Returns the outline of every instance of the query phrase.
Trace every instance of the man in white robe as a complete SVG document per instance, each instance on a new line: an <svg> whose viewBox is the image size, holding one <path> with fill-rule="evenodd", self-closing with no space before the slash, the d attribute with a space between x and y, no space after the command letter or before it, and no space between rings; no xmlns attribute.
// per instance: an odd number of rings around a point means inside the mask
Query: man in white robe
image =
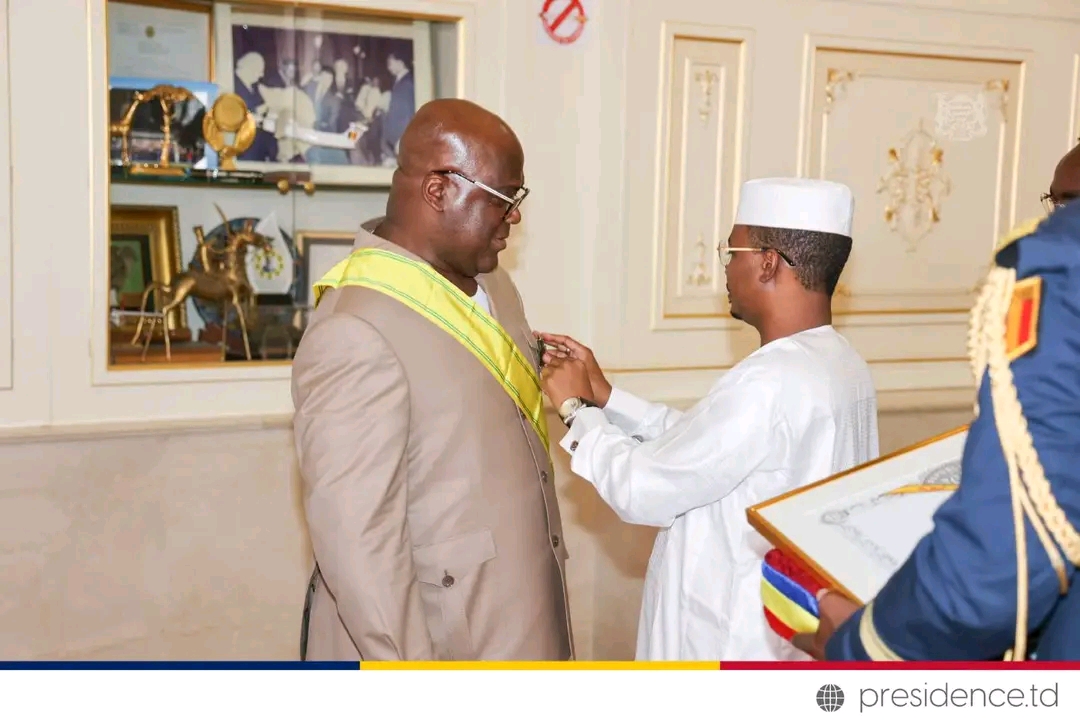
<svg viewBox="0 0 1080 720"><path fill-rule="evenodd" d="M589 349L565 335L540 334L547 348L542 379L545 391L570 429L560 445L571 454L573 472L590 482L625 522L660 527L648 567L635 656L640 660L792 660L809 658L770 631L765 620L760 592L761 563L770 546L747 524L747 507L876 458L879 452L876 395L869 368L855 349L831 325L831 297L850 253L853 198L847 186L819 180L767 179L744 184L734 226L727 244L718 248L726 271L731 315L752 325L760 335L761 347L721 377L703 400L684 413L610 387Z"/></svg>

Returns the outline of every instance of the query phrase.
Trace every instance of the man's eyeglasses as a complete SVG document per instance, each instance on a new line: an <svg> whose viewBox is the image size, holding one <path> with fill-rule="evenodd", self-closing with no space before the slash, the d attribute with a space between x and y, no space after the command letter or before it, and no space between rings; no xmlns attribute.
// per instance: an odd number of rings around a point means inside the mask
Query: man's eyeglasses
<svg viewBox="0 0 1080 720"><path fill-rule="evenodd" d="M1050 214L1054 212L1060 203L1049 192L1041 195L1040 200L1047 214Z"/></svg>
<svg viewBox="0 0 1080 720"><path fill-rule="evenodd" d="M1041 195L1040 199L1048 215L1049 214L1080 197L1074 193L1066 193L1062 196L1055 196L1052 192L1048 192Z"/></svg>
<svg viewBox="0 0 1080 720"><path fill-rule="evenodd" d="M479 181L473 179L455 170L439 170L434 172L445 175L453 175L466 181L507 203L508 207L503 217L503 221L510 216L521 204L530 192L528 188L524 187L519 188L512 197L506 195Z"/></svg>
<svg viewBox="0 0 1080 720"><path fill-rule="evenodd" d="M770 250L777 253L789 266L795 267L795 263L783 252L774 248L762 248L732 247L722 246L719 250L721 265L725 267L729 265L733 257L733 254L739 252L764 252Z"/></svg>

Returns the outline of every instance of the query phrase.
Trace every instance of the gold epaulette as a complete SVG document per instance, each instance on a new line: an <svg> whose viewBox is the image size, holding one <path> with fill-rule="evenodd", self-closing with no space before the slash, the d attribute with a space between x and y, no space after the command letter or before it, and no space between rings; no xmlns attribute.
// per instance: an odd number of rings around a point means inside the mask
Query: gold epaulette
<svg viewBox="0 0 1080 720"><path fill-rule="evenodd" d="M1023 221L1015 227L999 241L994 250L994 257L1004 249L1018 240L1034 233L1035 231L1045 218L1045 216L1039 216Z"/></svg>

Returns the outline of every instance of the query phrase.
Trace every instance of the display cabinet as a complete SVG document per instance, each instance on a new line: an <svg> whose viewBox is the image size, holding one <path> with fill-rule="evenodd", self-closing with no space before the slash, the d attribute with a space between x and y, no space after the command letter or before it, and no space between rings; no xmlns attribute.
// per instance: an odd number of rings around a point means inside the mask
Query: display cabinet
<svg viewBox="0 0 1080 720"><path fill-rule="evenodd" d="M417 107L433 98L459 96L459 21L320 6L163 0L107 1L108 153L99 162L108 166L109 216L107 304L107 365L109 372L289 362L303 334L311 305L310 284L348 254L355 233L363 223L381 215L396 160L398 140Z"/></svg>

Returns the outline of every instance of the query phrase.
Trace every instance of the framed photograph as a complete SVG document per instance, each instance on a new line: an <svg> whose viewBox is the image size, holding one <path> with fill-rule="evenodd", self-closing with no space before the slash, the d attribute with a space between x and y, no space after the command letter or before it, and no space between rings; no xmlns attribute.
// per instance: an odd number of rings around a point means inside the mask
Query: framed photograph
<svg viewBox="0 0 1080 720"><path fill-rule="evenodd" d="M746 511L750 524L776 547L802 562L822 582L862 604L872 599L910 554L920 539L933 529L932 515L959 485L962 456L968 429L966 425L834 476L751 507Z"/></svg>
<svg viewBox="0 0 1080 720"><path fill-rule="evenodd" d="M168 77L179 81L208 82L212 80L213 71L212 40L212 14L210 5L182 0L110 0L107 4L109 75L147 78Z"/></svg>
<svg viewBox="0 0 1080 720"><path fill-rule="evenodd" d="M156 292L149 292L143 308L143 297L155 282L170 286L181 269L181 258L177 207L112 206L110 217L110 299L111 326L122 331L133 331L140 312L158 312ZM166 321L172 337L187 336L186 308L182 305L169 313Z"/></svg>
<svg viewBox="0 0 1080 720"><path fill-rule="evenodd" d="M332 231L298 231L296 243L300 261L300 280L298 304L308 308L313 304L312 285L351 253L356 237L355 233Z"/></svg>
<svg viewBox="0 0 1080 720"><path fill-rule="evenodd" d="M251 147L237 158L237 168L265 172L310 172L313 182L343 185L388 186L396 163L398 141L416 109L434 96L430 22L328 14L319 11L246 7L217 3L214 7L216 81L223 91L239 94L258 121L257 137Z"/></svg>
<svg viewBox="0 0 1080 720"><path fill-rule="evenodd" d="M193 94L193 99L172 104L170 119L171 142L170 161L173 165L198 169L216 169L218 161L216 152L206 144L202 128L204 116L218 96L218 87L211 83L148 78L111 77L109 91L110 123L114 126L122 122L132 109L136 92L149 90L159 85L172 85L185 88ZM130 160L132 164L159 163L164 142L164 113L161 103L156 101L143 101L134 110L128 135ZM114 132L110 141L110 162L114 165L122 165L122 137Z"/></svg>

